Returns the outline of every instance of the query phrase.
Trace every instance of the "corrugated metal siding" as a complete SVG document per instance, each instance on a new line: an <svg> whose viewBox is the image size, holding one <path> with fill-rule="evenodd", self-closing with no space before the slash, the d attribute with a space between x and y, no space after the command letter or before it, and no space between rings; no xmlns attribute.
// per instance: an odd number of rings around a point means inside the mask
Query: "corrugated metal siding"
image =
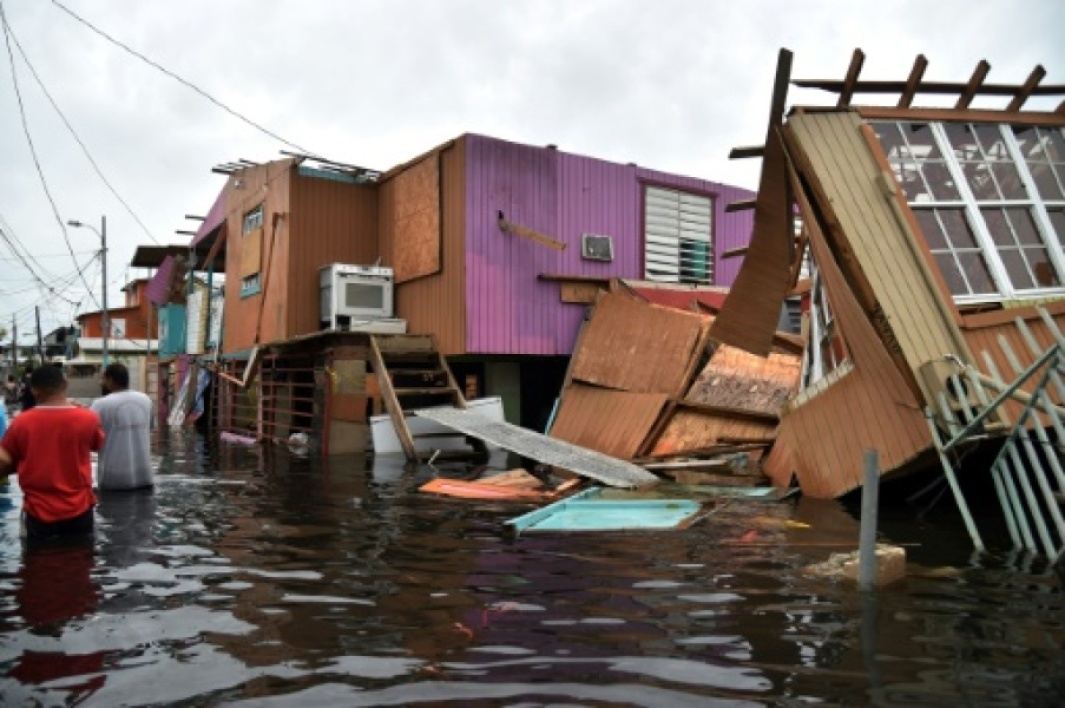
<svg viewBox="0 0 1065 708"><path fill-rule="evenodd" d="M712 223L714 244L714 285L728 286L733 283L743 261L742 257L722 259L721 254L728 250L747 246L750 240L753 226L753 209L726 214L725 207L731 202L751 199L756 196L755 192L743 188L696 178L669 174L649 169L639 168L635 172L641 182L713 196L714 202Z"/></svg>
<svg viewBox="0 0 1065 708"><path fill-rule="evenodd" d="M921 364L952 352L968 360L967 346L953 319L944 316L941 301L943 294L922 276L923 263L919 262L908 233L900 225L878 183L881 171L860 131L861 119L851 111L795 115L786 125L814 174L806 176L819 183L839 222L838 231L854 254L853 260L871 288L883 315L880 325L891 329L899 351L913 372L917 372Z"/></svg>
<svg viewBox="0 0 1065 708"><path fill-rule="evenodd" d="M441 272L395 286L395 303L397 316L407 320L409 332L435 335L440 351L449 356L466 353L466 291L465 287L466 261L466 140L461 138L439 153L441 190ZM394 209L389 207L395 195L391 180L380 182L379 251L385 265L392 265L395 232Z"/></svg>
<svg viewBox="0 0 1065 708"><path fill-rule="evenodd" d="M751 213L724 214L726 202L751 197L751 192L693 178L682 177L533 146L522 145L471 134L465 138L467 147L466 297L468 318L467 347L470 353L568 355L572 350L584 308L560 303L558 284L537 280L541 272L581 276L639 278L643 273L642 203L644 182L714 195L715 237L722 237L726 248L745 244L750 235ZM496 217L501 210L510 221L541 232L567 244L566 250L560 252L499 230ZM581 257L581 235L587 233L612 236L615 260L608 262L586 260ZM736 268L730 263L719 277L732 278Z"/></svg>
<svg viewBox="0 0 1065 708"><path fill-rule="evenodd" d="M376 187L299 175L294 175L291 184L290 218L285 225L279 223L277 232L278 256L286 254L288 267L287 326L279 338L289 338L319 330L319 268L332 263L371 265L379 258L377 243L378 219Z"/></svg>
<svg viewBox="0 0 1065 708"><path fill-rule="evenodd" d="M226 197L227 187L223 187L198 229L189 246L196 246L227 219L228 214Z"/></svg>

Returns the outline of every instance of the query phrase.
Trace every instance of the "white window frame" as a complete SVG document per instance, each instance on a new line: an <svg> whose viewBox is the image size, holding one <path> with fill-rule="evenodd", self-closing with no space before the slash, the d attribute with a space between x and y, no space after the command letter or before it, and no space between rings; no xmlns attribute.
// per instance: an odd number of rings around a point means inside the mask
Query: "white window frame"
<svg viewBox="0 0 1065 708"><path fill-rule="evenodd" d="M242 234L246 235L257 229L262 228L264 213L264 205L261 203L247 212L243 217Z"/></svg>
<svg viewBox="0 0 1065 708"><path fill-rule="evenodd" d="M1065 200L1044 200L1039 193L1010 124L993 124L1028 195L1026 199L977 199L970 186L942 122L914 120L893 121L873 121L878 124L890 124L895 126L919 124L928 126L960 198L947 201L938 200L916 201L907 200L912 210L933 209L961 209L968 223L988 269L995 292L974 294L953 294L956 304L972 304L1011 299L1032 299L1065 294L1065 234L1057 234L1047 208L1065 211ZM981 211L982 208L1023 208L1028 210L1059 281L1062 285L1037 288L1020 288L1014 286ZM889 162L895 167L901 162L888 155ZM986 158L984 148L978 144L981 160ZM987 127L986 123L961 123L965 125ZM1061 128L1045 128L1049 130L1065 131Z"/></svg>

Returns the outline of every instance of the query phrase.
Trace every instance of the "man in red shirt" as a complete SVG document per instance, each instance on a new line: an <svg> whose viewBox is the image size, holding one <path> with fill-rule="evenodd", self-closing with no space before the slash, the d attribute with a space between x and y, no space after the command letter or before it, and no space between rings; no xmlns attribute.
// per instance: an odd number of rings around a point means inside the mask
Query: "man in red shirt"
<svg viewBox="0 0 1065 708"><path fill-rule="evenodd" d="M93 532L93 509L96 502L92 487L91 451L99 451L105 438L98 416L90 410L71 404L66 396L67 382L61 369L46 364L33 372L30 383L38 405L14 418L0 443L0 473L17 473L24 496L23 515L25 535L29 540L86 535Z"/></svg>

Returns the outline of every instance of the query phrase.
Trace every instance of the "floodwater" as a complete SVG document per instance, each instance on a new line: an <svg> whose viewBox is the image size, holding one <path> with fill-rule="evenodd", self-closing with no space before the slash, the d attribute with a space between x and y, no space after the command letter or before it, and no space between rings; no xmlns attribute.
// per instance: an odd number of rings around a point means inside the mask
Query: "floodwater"
<svg viewBox="0 0 1065 708"><path fill-rule="evenodd" d="M23 550L17 534L18 485L0 492L0 701L5 705L193 705L490 706L881 705L1061 705L1065 690L1065 598L1054 575L1037 559L1000 553L976 556L947 498L943 511L916 522L906 508L885 516L882 539L905 545L909 554L908 579L872 594L803 573L803 568L855 543L858 521L838 503L793 498L782 502L730 501L685 531L535 535L508 538L501 523L530 507L440 499L415 491L433 472L349 458L310 463L282 449L224 447L208 452L203 439L190 431L157 441L161 467L155 492L102 496L94 545Z"/></svg>

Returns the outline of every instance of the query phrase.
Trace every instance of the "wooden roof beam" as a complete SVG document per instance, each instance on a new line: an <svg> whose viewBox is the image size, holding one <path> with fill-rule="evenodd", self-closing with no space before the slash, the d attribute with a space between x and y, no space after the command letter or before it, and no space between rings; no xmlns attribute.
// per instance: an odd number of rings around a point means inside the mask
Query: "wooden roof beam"
<svg viewBox="0 0 1065 708"><path fill-rule="evenodd" d="M729 213L753 209L756 207L757 199L736 200L726 205L725 212Z"/></svg>
<svg viewBox="0 0 1065 708"><path fill-rule="evenodd" d="M897 105L901 108L906 108L910 106L923 76L928 65L928 60L923 54L919 54L916 58L910 74L908 78L904 89Z"/></svg>
<svg viewBox="0 0 1065 708"><path fill-rule="evenodd" d="M1006 108L1007 112L1014 112L1018 111L1046 75L1046 71L1042 65L1037 65Z"/></svg>
<svg viewBox="0 0 1065 708"><path fill-rule="evenodd" d="M1065 100L1062 101L1062 102L1057 108L1055 112L1059 114L1065 115Z"/></svg>
<svg viewBox="0 0 1065 708"><path fill-rule="evenodd" d="M837 108L843 108L849 106L861 71L864 64L865 55L861 50L856 48L852 56L851 62L842 86L837 104Z"/></svg>
<svg viewBox="0 0 1065 708"><path fill-rule="evenodd" d="M963 109L968 108L976 94L980 89L991 67L987 61L982 59L977 65L969 81L965 86L955 106L956 109Z"/></svg>
<svg viewBox="0 0 1065 708"><path fill-rule="evenodd" d="M760 146L752 146L736 147L732 148L729 154L729 159L743 159L757 157L762 157L764 153L764 146L758 145Z"/></svg>

